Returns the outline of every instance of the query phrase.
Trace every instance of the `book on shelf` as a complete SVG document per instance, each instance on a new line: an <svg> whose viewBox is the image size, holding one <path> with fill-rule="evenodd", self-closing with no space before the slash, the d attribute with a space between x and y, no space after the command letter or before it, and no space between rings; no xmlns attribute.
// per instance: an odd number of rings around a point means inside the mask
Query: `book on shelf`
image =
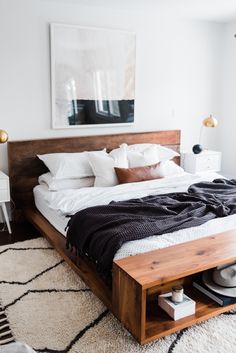
<svg viewBox="0 0 236 353"><path fill-rule="evenodd" d="M176 320L195 314L195 309L196 305L195 301L194 301L186 295L184 294L182 302L178 303L172 301L172 292L168 293L162 294L158 296L158 303L161 308L173 319Z"/></svg>
<svg viewBox="0 0 236 353"><path fill-rule="evenodd" d="M196 280L193 282L193 286L203 293L221 306L224 306L236 303L236 298L234 297L229 297L215 292L206 286L203 281L201 276L198 276Z"/></svg>

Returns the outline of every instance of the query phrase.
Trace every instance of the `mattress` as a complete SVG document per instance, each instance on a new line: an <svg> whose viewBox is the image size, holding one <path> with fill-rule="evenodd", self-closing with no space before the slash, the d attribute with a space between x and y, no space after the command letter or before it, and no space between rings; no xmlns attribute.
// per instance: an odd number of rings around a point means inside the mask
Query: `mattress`
<svg viewBox="0 0 236 353"><path fill-rule="evenodd" d="M192 176L184 175L174 179L137 183L132 183L140 185L129 185L125 184L110 188L85 188L78 190L69 190L61 192L50 192L47 187L43 185L39 185L34 188L34 194L36 207L43 215L61 234L66 235L65 228L68 222L67 214L72 214L76 211L91 206L96 205L96 203L107 204L113 199L117 201L133 197L142 197L149 193L153 193L154 188L156 193L162 194L163 193L176 191L178 192L187 190L188 186L195 182L208 179L209 181L221 176L215 173L209 175L204 174L196 176ZM143 239L127 242L116 252L115 259L118 259L162 248L211 235L236 228L236 215L214 219L199 226L185 229L174 232L156 236L151 236Z"/></svg>
<svg viewBox="0 0 236 353"><path fill-rule="evenodd" d="M35 203L36 207L40 212L49 222L52 225L63 235L66 236L66 233L65 228L68 222L68 217L67 217L63 215L59 212L49 207L49 205L46 201L46 195L51 191L49 191L47 186L43 185L38 185L33 189Z"/></svg>

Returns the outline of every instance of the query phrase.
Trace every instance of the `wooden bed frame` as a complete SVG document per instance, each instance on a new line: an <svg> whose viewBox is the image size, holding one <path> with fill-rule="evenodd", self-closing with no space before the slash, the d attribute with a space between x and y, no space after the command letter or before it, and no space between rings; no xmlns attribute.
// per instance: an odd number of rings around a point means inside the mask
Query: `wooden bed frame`
<svg viewBox="0 0 236 353"><path fill-rule="evenodd" d="M53 153L60 152L76 152L98 150L106 147L108 151L118 147L124 142L128 144L143 143L155 143L163 145L173 149L178 152L180 148L180 130L165 131L133 133L110 135L106 135L75 137L27 140L21 141L8 141L8 148L9 176L10 177L11 193L12 198L16 204L16 218L18 218L19 211L23 211L24 215L55 248L69 265L77 272L84 281L112 312L115 312L112 303L112 292L98 275L93 264L78 257L66 249L66 245L65 237L58 232L35 207L32 190L38 183L38 176L48 171L45 165L37 158L37 154ZM179 157L175 160L179 163Z"/></svg>
<svg viewBox="0 0 236 353"><path fill-rule="evenodd" d="M42 215L36 208L34 204L33 189L38 183L38 176L48 171L47 167L37 158L37 154L68 152L77 152L99 150L106 147L108 151L118 147L124 142L128 144L145 143L155 143L164 145L179 152L180 148L180 130L172 130L168 131L146 132L111 135L86 136L61 138L41 139L18 141L8 141L8 153L9 173L11 189L11 196L16 205L15 215L17 220L22 210L26 217L39 231L55 248L65 260L80 276L91 289L104 303L112 311L112 295L111 291L97 273L92 263L75 256L71 252L66 249L66 244L65 237L52 226ZM178 157L175 162L180 162Z"/></svg>
<svg viewBox="0 0 236 353"><path fill-rule="evenodd" d="M9 172L11 187L11 195L16 204L17 210L23 211L24 215L55 248L65 260L79 275L92 290L135 337L140 344L144 344L234 308L236 308L236 303L221 308L209 298L194 291L192 284L194 275L204 270L211 269L218 265L236 261L236 231L232 231L181 244L164 249L157 250L119 260L113 261L113 275L112 290L107 286L98 274L93 264L75 255L66 249L66 238L52 226L35 207L32 190L34 186L38 184L38 176L47 171L45 166L35 155L56 152L76 152L101 149L105 147L109 150L116 148L122 143L132 144L137 143L159 143L179 151L180 145L180 130L166 131L83 137L76 137L23 141L12 141L8 143ZM158 306L157 301L158 294L169 291L173 285L184 285L185 290L196 302L196 314L176 321L171 320ZM175 160L179 164L179 157Z"/></svg>

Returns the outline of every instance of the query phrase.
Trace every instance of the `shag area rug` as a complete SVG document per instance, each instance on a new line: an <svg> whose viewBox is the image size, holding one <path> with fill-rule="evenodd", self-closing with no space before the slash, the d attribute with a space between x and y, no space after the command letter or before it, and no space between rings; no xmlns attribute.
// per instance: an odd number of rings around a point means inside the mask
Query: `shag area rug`
<svg viewBox="0 0 236 353"><path fill-rule="evenodd" d="M11 330L15 339L26 343L38 352L47 353L190 353L236 353L236 313L232 312L219 316L208 321L159 340L151 344L141 347L104 306L97 297L93 295L83 282L50 246L46 240L39 238L6 246L0 247L0 301L9 321Z"/></svg>

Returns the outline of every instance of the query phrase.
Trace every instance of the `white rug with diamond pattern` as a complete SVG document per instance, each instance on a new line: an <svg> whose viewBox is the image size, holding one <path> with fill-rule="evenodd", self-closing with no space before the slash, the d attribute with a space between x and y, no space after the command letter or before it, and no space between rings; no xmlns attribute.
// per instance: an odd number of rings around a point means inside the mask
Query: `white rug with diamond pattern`
<svg viewBox="0 0 236 353"><path fill-rule="evenodd" d="M25 342L38 352L47 353L151 353L236 353L236 313L227 313L203 323L175 334L159 340L154 343L141 347L104 306L99 300L51 247L45 239L36 239L0 247L0 302L9 322L11 331L15 340Z"/></svg>

